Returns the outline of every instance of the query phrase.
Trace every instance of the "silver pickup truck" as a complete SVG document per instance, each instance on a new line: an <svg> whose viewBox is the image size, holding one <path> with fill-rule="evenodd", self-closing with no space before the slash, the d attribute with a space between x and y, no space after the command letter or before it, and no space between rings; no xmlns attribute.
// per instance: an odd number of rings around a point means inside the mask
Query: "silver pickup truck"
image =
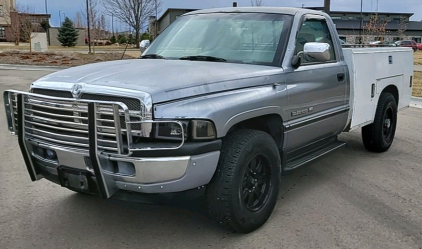
<svg viewBox="0 0 422 249"><path fill-rule="evenodd" d="M185 14L165 30L138 59L91 64L55 72L32 83L29 92L5 91L4 98L9 131L18 137L19 145L32 182L44 178L76 192L96 194L103 198L121 198L132 201L138 196L150 196L201 190L205 195L210 214L220 225L239 232L250 232L262 226L270 216L276 203L282 176L294 169L346 145L336 138L340 133L362 128L363 145L372 152L386 152L393 143L397 123L397 111L409 107L412 88L413 66L412 50L408 48L342 48L333 22L326 13L304 9L259 7L255 8L231 8L203 10Z"/></svg>

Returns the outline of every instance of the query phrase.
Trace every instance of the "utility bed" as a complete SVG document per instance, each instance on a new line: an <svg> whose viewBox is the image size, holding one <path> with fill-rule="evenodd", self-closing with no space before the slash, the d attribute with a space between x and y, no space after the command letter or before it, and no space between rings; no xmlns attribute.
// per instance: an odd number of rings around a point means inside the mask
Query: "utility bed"
<svg viewBox="0 0 422 249"><path fill-rule="evenodd" d="M381 92L386 86L393 85L397 87L398 106L398 110L409 107L412 91L413 67L413 50L409 48L394 47L382 48L379 47L375 48L344 48L343 51L345 59L349 69L350 77L350 106L352 110L349 114L349 123L351 121L348 131L357 129L373 122L377 105Z"/></svg>

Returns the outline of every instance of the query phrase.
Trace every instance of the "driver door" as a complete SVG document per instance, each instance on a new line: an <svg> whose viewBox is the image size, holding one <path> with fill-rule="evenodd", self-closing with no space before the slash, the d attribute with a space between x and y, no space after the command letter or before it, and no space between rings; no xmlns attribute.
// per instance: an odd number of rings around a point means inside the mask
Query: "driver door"
<svg viewBox="0 0 422 249"><path fill-rule="evenodd" d="M323 62L308 61L307 59L302 57L302 63L299 68L286 75L286 81L288 92L288 112L290 115L287 130L288 147L286 151L293 151L310 146L314 143L336 135L341 132L345 125L347 118L348 100L347 96L348 82L347 67L345 62L340 58L337 52L340 48L336 48L333 42L333 34L337 34L330 30L326 20L323 16L314 16L313 14L312 18L305 18L297 35L296 44L296 55L303 51L304 45L308 42L320 42L329 44L331 57L329 61Z"/></svg>

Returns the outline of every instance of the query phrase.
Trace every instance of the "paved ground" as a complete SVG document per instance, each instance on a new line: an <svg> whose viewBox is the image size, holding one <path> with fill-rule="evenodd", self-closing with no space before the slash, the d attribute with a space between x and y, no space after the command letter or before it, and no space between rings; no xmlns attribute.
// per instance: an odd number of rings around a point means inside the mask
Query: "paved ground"
<svg viewBox="0 0 422 249"><path fill-rule="evenodd" d="M7 133L4 117L4 109L0 109L0 248L205 248L352 248L422 248L422 157L420 146L422 142L422 110L411 108L401 113L395 142L389 152L382 154L371 154L362 147L359 131L341 135L340 139L348 143L348 147L283 178L279 201L268 223L256 232L246 235L234 234L221 229L212 222L201 208L199 202L186 202L170 206L152 206L101 200L97 198L76 194L44 180L34 183L30 182L15 139ZM30 81L49 72L34 71L0 70L0 93L9 88L27 90Z"/></svg>
<svg viewBox="0 0 422 249"><path fill-rule="evenodd" d="M414 65L414 70L417 71L422 71L422 65Z"/></svg>

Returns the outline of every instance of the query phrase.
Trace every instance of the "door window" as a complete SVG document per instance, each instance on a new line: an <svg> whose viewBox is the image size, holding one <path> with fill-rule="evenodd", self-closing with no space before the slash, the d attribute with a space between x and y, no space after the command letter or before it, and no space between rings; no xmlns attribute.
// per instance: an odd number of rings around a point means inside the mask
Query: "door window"
<svg viewBox="0 0 422 249"><path fill-rule="evenodd" d="M303 23L297 36L296 45L296 54L303 51L305 43L312 42L328 43L330 45L330 49L331 59L327 62L332 62L336 61L336 57L333 44L332 38L329 29L325 20L315 19L310 19L312 20L307 20ZM314 63L316 62L309 58L304 58L302 55L302 64L307 64Z"/></svg>

